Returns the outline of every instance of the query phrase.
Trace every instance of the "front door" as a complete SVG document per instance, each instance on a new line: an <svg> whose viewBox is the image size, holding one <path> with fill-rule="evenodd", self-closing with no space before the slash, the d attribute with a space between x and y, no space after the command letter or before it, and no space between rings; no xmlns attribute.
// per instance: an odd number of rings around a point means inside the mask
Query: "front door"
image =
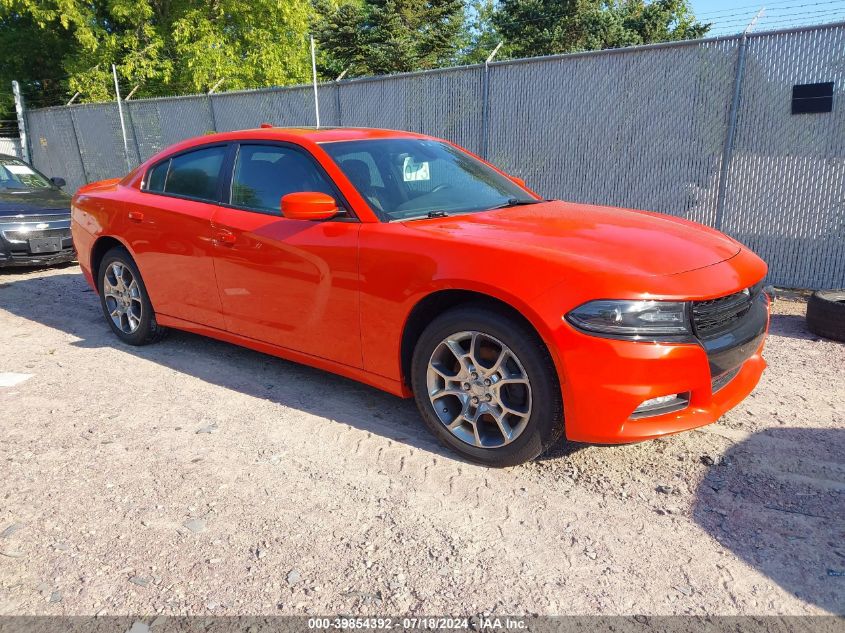
<svg viewBox="0 0 845 633"><path fill-rule="evenodd" d="M356 367L362 367L359 319L357 249L359 222L351 217L320 222L284 219L280 211L280 199L284 194L301 191L322 191L340 200L339 193L315 160L301 148L280 144L244 144L240 145L234 160L231 185L223 195L228 204L218 208L212 219L215 271L227 330L239 335Z"/></svg>

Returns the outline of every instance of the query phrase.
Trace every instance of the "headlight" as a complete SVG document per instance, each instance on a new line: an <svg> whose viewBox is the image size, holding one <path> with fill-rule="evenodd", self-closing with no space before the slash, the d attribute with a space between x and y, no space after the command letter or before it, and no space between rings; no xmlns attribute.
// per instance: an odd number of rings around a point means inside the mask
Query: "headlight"
<svg viewBox="0 0 845 633"><path fill-rule="evenodd" d="M598 300L586 303L574 309L565 316L566 320L578 329L601 336L639 340L676 340L686 338L692 334L686 302L654 301Z"/></svg>

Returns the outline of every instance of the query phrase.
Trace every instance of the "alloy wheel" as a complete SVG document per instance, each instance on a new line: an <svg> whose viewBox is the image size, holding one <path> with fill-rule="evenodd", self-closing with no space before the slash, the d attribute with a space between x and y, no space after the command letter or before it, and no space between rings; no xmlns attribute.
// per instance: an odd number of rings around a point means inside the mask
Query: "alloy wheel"
<svg viewBox="0 0 845 633"><path fill-rule="evenodd" d="M429 361L426 378L429 398L437 417L454 436L472 446L483 448L499 448L516 440L526 427L531 414L531 387L527 373L514 352L497 338L479 331L462 331L447 337L436 346Z"/></svg>
<svg viewBox="0 0 845 633"><path fill-rule="evenodd" d="M115 261L109 265L104 275L103 288L106 307L113 322L123 333L130 334L135 332L140 325L143 309L140 287L131 270L121 262Z"/></svg>

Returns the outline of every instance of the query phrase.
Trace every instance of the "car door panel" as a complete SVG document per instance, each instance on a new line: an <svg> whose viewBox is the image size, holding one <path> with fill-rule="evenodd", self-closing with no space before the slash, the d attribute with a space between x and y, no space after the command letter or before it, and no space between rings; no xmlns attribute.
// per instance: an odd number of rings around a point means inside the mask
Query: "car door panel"
<svg viewBox="0 0 845 633"><path fill-rule="evenodd" d="M209 203L183 199L147 192L137 191L130 195L124 208L118 212L126 213L124 235L135 257L156 312L220 329L225 327L220 299L214 272L211 218L218 205Z"/></svg>
<svg viewBox="0 0 845 633"><path fill-rule="evenodd" d="M212 219L216 276L227 329L236 334L356 367L362 367L358 305L357 243L360 224L356 222L313 222L288 219L263 213L220 206Z"/></svg>

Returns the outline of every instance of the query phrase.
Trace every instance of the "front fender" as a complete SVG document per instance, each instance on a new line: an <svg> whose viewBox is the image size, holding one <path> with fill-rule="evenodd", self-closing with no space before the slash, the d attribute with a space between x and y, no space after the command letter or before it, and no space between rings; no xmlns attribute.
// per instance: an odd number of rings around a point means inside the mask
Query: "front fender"
<svg viewBox="0 0 845 633"><path fill-rule="evenodd" d="M515 257L505 246L462 243L446 239L439 240L394 224L370 224L361 227L359 258L361 286L360 301L363 362L368 371L396 380L402 380L402 343L403 333L414 308L431 295L446 290L461 290L485 296L505 304L522 314L536 330L549 349L556 364L560 361L550 343L554 325L533 305L533 299L547 291L560 280L549 261L524 254Z"/></svg>

